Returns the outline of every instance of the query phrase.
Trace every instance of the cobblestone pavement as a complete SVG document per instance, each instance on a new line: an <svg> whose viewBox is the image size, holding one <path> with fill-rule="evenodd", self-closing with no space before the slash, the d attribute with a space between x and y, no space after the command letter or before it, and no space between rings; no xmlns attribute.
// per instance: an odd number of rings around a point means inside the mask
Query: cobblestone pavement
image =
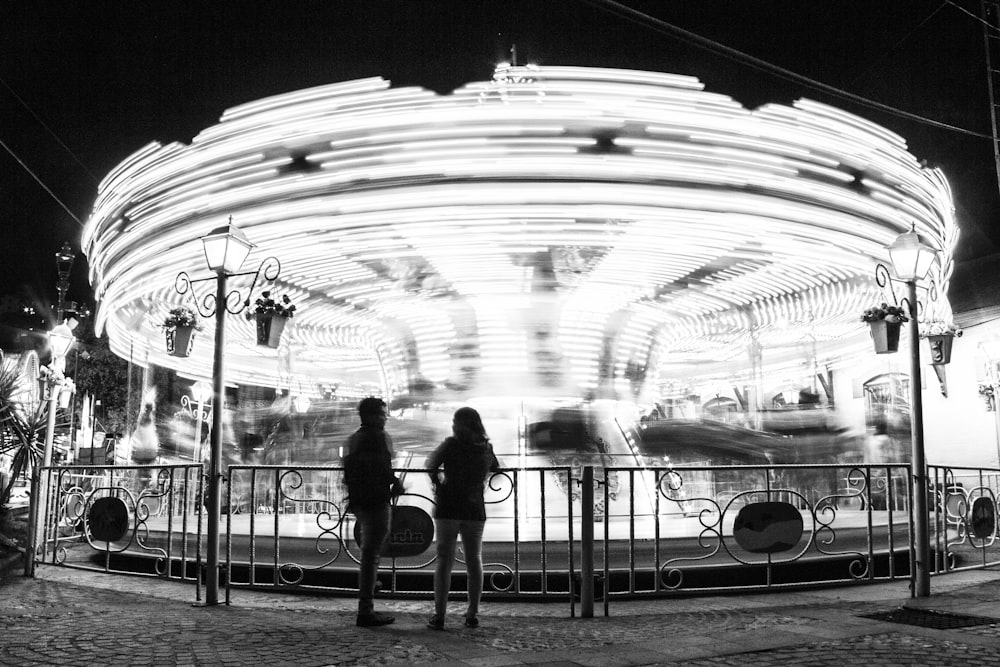
<svg viewBox="0 0 1000 667"><path fill-rule="evenodd" d="M528 664L567 665L866 665L1000 665L1000 571L963 572L932 579L932 597L917 600L909 598L905 582L797 592L612 602L608 618L599 604L592 619L570 618L568 604L485 603L478 630L460 626L461 601L451 603L456 615L445 633L424 628L432 604L427 600L384 600L378 606L397 615L396 624L381 628L357 628L354 624L354 599L233 590L231 606L196 607L192 585L151 578L104 574L40 565L35 578L10 577L0 589L0 665L254 665L394 665L437 664L494 666ZM871 619L862 616L904 607L997 618L997 623L945 630Z"/></svg>

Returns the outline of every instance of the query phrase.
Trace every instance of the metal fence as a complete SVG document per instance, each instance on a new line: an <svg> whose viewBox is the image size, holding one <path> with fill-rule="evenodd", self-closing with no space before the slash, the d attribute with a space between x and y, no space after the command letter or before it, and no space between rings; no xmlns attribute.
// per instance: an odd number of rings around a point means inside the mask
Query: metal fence
<svg viewBox="0 0 1000 667"><path fill-rule="evenodd" d="M1000 470L994 469L939 466L928 466L931 549L934 555L931 574L942 574L953 571L1000 565L1000 547L997 543L997 499L1000 488Z"/></svg>
<svg viewBox="0 0 1000 667"><path fill-rule="evenodd" d="M606 611L615 598L870 582L910 577L912 558L909 469L907 465L817 465L634 467L574 466L505 469L488 480L488 519L484 539L485 598L513 597L564 600L573 616L592 591ZM204 480L201 465L175 466L70 466L45 469L46 493L36 556L37 562L194 581L200 601L205 558ZM230 466L224 486L220 566L227 602L233 589L244 587L355 592L359 554L340 466ZM930 467L932 573L998 564L996 494L1000 470ZM397 500L392 531L379 569L383 595L430 597L436 552L433 537L433 494L425 470L399 469L407 491ZM461 551L452 589L465 589Z"/></svg>

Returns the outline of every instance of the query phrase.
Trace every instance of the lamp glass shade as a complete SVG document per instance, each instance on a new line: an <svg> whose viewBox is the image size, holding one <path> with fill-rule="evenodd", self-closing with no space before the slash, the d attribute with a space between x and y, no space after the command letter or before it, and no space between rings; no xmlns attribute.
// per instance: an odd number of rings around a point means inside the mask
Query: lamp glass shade
<svg viewBox="0 0 1000 667"><path fill-rule="evenodd" d="M254 246L242 231L230 222L229 224L215 229L202 238L203 245L207 264L212 271L223 271L227 273L237 272L242 266L249 253Z"/></svg>
<svg viewBox="0 0 1000 667"><path fill-rule="evenodd" d="M70 347L74 341L72 330L69 325L64 323L55 327L49 333L49 342L52 355L54 359L59 359L65 357Z"/></svg>
<svg viewBox="0 0 1000 667"><path fill-rule="evenodd" d="M900 280L911 281L923 279L926 275L935 259L937 251L933 248L921 242L915 230L910 231L899 235L894 242L887 247L895 274Z"/></svg>
<svg viewBox="0 0 1000 667"><path fill-rule="evenodd" d="M209 383L202 381L197 381L192 387L192 397L199 403L205 403L211 398L212 392L212 387Z"/></svg>
<svg viewBox="0 0 1000 667"><path fill-rule="evenodd" d="M61 275L68 275L72 268L75 257L68 243L64 243L61 248L56 254L57 271Z"/></svg>

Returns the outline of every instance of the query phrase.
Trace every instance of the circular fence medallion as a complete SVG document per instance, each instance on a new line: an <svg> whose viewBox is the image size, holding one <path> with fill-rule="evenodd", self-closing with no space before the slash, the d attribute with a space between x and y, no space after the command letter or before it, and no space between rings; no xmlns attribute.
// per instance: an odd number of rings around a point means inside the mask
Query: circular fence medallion
<svg viewBox="0 0 1000 667"><path fill-rule="evenodd" d="M395 506L393 510L389 536L383 549L381 555L395 558L415 556L420 554L427 550L433 540L434 534L434 522L427 512L417 507L409 506ZM360 547L360 523L355 523L353 532L355 541Z"/></svg>
<svg viewBox="0 0 1000 667"><path fill-rule="evenodd" d="M979 497L973 502L971 510L971 528L974 536L981 539L989 538L994 534L996 526L995 508L991 499L986 497Z"/></svg>
<svg viewBox="0 0 1000 667"><path fill-rule="evenodd" d="M127 508L124 502L120 498L106 497L97 500L91 505L87 520L90 529L90 533L95 541L113 542L119 540L128 532L129 520Z"/></svg>
<svg viewBox="0 0 1000 667"><path fill-rule="evenodd" d="M751 553L774 553L789 550L797 544L802 536L803 522L800 512L791 504L782 502L762 502L751 504L741 508L734 522L733 536L740 547Z"/></svg>

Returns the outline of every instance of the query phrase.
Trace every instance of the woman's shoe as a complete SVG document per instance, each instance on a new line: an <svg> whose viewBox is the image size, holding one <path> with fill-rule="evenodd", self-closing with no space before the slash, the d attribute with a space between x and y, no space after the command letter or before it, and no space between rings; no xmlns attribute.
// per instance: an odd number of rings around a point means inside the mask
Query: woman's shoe
<svg viewBox="0 0 1000 667"><path fill-rule="evenodd" d="M465 626L468 628L477 628L479 625L478 616L465 616Z"/></svg>
<svg viewBox="0 0 1000 667"><path fill-rule="evenodd" d="M430 618L427 623L427 627L434 630L444 630L444 619L436 615Z"/></svg>

